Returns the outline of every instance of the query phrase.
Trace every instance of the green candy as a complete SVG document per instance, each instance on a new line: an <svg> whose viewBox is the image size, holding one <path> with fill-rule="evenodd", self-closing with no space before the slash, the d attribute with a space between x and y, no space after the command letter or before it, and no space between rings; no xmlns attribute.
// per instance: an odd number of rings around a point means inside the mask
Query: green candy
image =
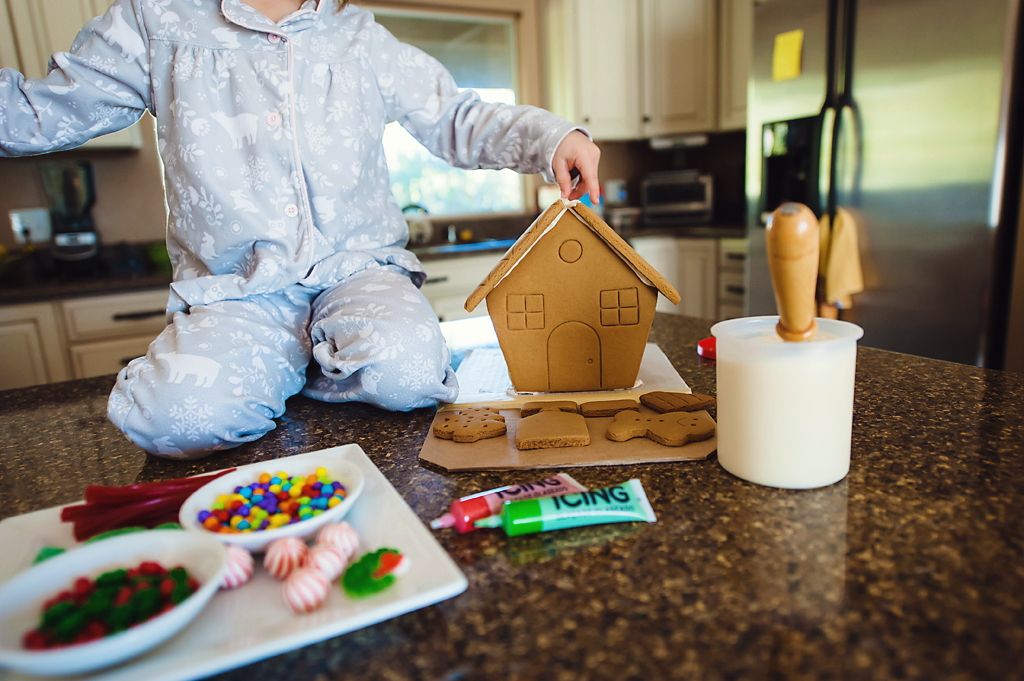
<svg viewBox="0 0 1024 681"><path fill-rule="evenodd" d="M66 549L60 547L46 546L40 549L31 563L34 565L42 562L57 555L64 553Z"/></svg>
<svg viewBox="0 0 1024 681"><path fill-rule="evenodd" d="M85 628L87 620L86 614L77 608L75 611L64 617L54 629L54 633L57 639L63 641L70 641Z"/></svg>
<svg viewBox="0 0 1024 681"><path fill-rule="evenodd" d="M183 567L176 567L169 570L168 576L178 584L184 584L188 579L188 573Z"/></svg>
<svg viewBox="0 0 1024 681"><path fill-rule="evenodd" d="M120 606L116 606L111 609L110 613L106 619L106 622L111 632L117 632L125 630L133 624L133 613L130 604Z"/></svg>
<svg viewBox="0 0 1024 681"><path fill-rule="evenodd" d="M172 591L171 596L171 601L174 605L178 605L192 595L192 590L184 583L178 583Z"/></svg>
<svg viewBox="0 0 1024 681"><path fill-rule="evenodd" d="M127 570L122 569L118 569L103 573L96 578L95 583L96 587L119 586L124 584L127 578Z"/></svg>
<svg viewBox="0 0 1024 681"><path fill-rule="evenodd" d="M62 601L45 610L42 615L41 628L52 629L56 627L65 619L78 609L71 601Z"/></svg>
<svg viewBox="0 0 1024 681"><path fill-rule="evenodd" d="M89 616L95 618L104 618L109 613L113 606L113 601L119 590L117 587L105 587L95 591L90 597L83 607L83 611Z"/></svg>
<svg viewBox="0 0 1024 681"><path fill-rule="evenodd" d="M156 589L151 588L136 592L131 598L129 604L136 622L140 622L150 618L160 609L160 592Z"/></svg>
<svg viewBox="0 0 1024 681"><path fill-rule="evenodd" d="M393 574L389 574L380 579L375 579L372 574L380 567L380 558L385 552L396 553L393 549L384 548L366 554L347 568L340 583L347 594L356 597L364 597L380 592L393 584L397 580Z"/></svg>

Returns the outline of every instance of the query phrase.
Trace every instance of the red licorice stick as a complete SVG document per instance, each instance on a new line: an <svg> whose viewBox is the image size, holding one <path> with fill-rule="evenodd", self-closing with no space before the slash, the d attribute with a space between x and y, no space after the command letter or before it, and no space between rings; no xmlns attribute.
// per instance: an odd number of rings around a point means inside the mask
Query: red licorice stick
<svg viewBox="0 0 1024 681"><path fill-rule="evenodd" d="M74 535L79 542L104 532L125 527L142 526L150 526L161 523L153 521L173 516L170 522L177 521L177 512L184 500L178 499L157 499L133 504L127 504L117 509L87 517L80 518L74 521Z"/></svg>
<svg viewBox="0 0 1024 681"><path fill-rule="evenodd" d="M180 492L187 489L193 491L209 482L234 470L230 469L215 473L187 478L136 484L118 487L111 486L90 485L86 487L85 498L86 503L116 503L136 500Z"/></svg>

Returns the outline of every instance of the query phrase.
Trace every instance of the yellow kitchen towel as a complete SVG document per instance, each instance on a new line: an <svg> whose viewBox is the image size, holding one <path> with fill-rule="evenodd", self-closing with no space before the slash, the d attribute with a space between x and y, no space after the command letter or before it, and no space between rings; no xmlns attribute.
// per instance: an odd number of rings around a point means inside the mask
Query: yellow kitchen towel
<svg viewBox="0 0 1024 681"><path fill-rule="evenodd" d="M852 295L864 290L857 235L857 226L852 215L846 209L838 208L834 225L830 225L829 216L825 214L820 221L819 232L820 242L819 277L823 282L824 302L845 309L852 307Z"/></svg>

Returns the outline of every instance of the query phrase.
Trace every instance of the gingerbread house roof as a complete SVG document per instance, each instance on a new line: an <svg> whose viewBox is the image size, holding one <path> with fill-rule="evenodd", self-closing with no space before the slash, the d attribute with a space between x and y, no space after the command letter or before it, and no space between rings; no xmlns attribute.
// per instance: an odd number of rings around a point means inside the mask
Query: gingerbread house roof
<svg viewBox="0 0 1024 681"><path fill-rule="evenodd" d="M680 295L672 285L648 263L623 239L593 211L580 202L562 199L552 204L521 236L513 245L498 264L468 298L465 304L466 311L472 311L529 252L534 246L560 219L565 212L571 212L602 239L606 244L630 266L640 279L653 286L671 302L676 305L680 300Z"/></svg>

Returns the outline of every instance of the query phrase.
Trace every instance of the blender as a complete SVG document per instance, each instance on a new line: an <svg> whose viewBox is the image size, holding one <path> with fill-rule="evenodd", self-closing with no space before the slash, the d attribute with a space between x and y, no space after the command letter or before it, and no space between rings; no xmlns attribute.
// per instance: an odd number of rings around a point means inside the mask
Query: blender
<svg viewBox="0 0 1024 681"><path fill-rule="evenodd" d="M76 163L43 163L40 167L44 189L49 205L51 221L51 232L50 255L58 261L83 263L70 269L96 269L99 241L90 213L96 197L92 164L80 161ZM59 271L67 271L62 267Z"/></svg>

